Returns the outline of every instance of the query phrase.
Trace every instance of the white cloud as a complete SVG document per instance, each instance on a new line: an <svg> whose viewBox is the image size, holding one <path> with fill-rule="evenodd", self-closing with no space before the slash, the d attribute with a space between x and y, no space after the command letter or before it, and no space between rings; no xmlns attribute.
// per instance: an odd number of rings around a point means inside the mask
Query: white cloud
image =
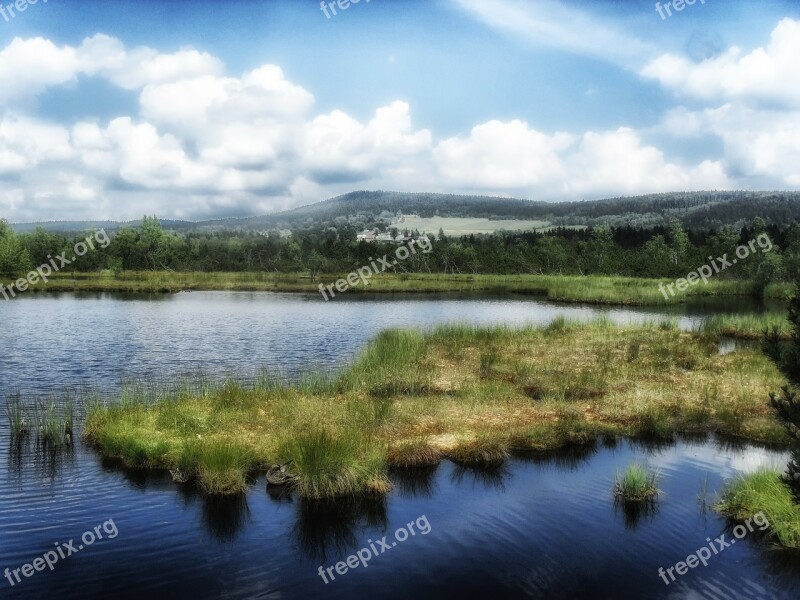
<svg viewBox="0 0 800 600"><path fill-rule="evenodd" d="M75 82L79 76L97 76L105 78L115 85L130 90L140 89L146 85L216 74L223 72L223 65L218 59L190 48L183 48L172 54L162 54L152 48L142 47L129 50L117 39L101 34L86 39L77 47L66 46L59 47L49 40L40 37L27 39L16 38L0 52L0 101L7 106L11 103L19 103L37 95L49 88Z"/></svg>
<svg viewBox="0 0 800 600"><path fill-rule="evenodd" d="M474 127L469 137L458 137L445 140L438 145L434 154L440 173L452 184L490 190L511 189L522 189L562 180L566 173L561 153L573 143L574 137L563 132L550 136L532 129L526 123L517 120L510 122L493 121Z"/></svg>
<svg viewBox="0 0 800 600"><path fill-rule="evenodd" d="M800 110L790 111L760 109L729 103L717 108L693 111L682 108L670 112L664 119L663 129L686 137L709 135L717 136L723 143L725 160L731 165L731 170L743 177L772 182L777 187L787 188L800 186Z"/></svg>
<svg viewBox="0 0 800 600"><path fill-rule="evenodd" d="M441 142L434 153L441 173L451 184L500 193L507 191L552 199L595 197L602 195L633 194L673 190L722 188L730 186L722 163L705 161L698 165L685 167L667 160L662 151L653 146L646 145L635 131L625 128L608 132L588 132L579 137L563 133L547 135L532 129L525 123L518 121L506 123L493 121L474 128L469 138L452 138Z"/></svg>
<svg viewBox="0 0 800 600"><path fill-rule="evenodd" d="M339 110L317 117L304 127L303 141L298 152L305 167L318 179L323 181L364 180L376 176L383 167L395 165L400 161L430 151L432 136L428 130L413 131L410 115L410 108L407 103L398 101L377 110L375 115L366 125Z"/></svg>
<svg viewBox="0 0 800 600"><path fill-rule="evenodd" d="M69 131L61 126L45 123L27 118L10 117L0 121L0 171L22 171L26 169L36 167L45 162L57 162L67 160L74 156L74 152L69 140Z"/></svg>
<svg viewBox="0 0 800 600"><path fill-rule="evenodd" d="M59 48L50 41L42 38L23 39L15 38L10 44L0 51L0 103L6 104L13 100L27 99L41 92L50 86L66 84L74 80L80 69L80 65L75 48L66 47Z"/></svg>
<svg viewBox="0 0 800 600"><path fill-rule="evenodd" d="M266 65L245 74L242 78L208 76L180 80L175 82L149 85L143 89L140 99L142 116L168 128L178 130L194 136L201 135L206 123L231 122L247 122L254 119L275 118L285 119L303 116L314 103L314 96L303 88L288 81L279 66Z"/></svg>
<svg viewBox="0 0 800 600"><path fill-rule="evenodd" d="M577 151L570 158L570 174L565 180L565 191L585 195L628 195L679 190L716 189L731 187L732 183L726 175L724 165L715 161L704 161L695 166L682 166L668 160L662 151L653 146L646 145L634 130L622 128L616 131L604 133L589 132L584 135Z"/></svg>
<svg viewBox="0 0 800 600"><path fill-rule="evenodd" d="M696 63L685 57L669 54L665 54L649 63L641 72L644 77L656 80L664 86L682 95L708 100L745 101L761 103L769 105L777 104L800 108L800 22L787 18L779 23L772 33L770 42L765 48L758 48L748 53L737 47L732 47L721 55Z"/></svg>

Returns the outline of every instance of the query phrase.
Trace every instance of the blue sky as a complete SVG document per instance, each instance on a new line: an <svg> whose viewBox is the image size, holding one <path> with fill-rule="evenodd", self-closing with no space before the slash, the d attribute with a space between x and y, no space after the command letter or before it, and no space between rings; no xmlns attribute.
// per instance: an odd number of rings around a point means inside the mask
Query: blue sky
<svg viewBox="0 0 800 600"><path fill-rule="evenodd" d="M354 189L390 189L510 195L543 200L568 200L685 189L736 188L796 189L800 184L800 67L800 3L781 1L700 0L663 20L650 1L557 2L553 0L363 0L327 19L318 2L305 0L184 2L41 0L0 26L0 215L12 221L79 218L134 218L145 212L190 219L263 213L321 200Z"/></svg>

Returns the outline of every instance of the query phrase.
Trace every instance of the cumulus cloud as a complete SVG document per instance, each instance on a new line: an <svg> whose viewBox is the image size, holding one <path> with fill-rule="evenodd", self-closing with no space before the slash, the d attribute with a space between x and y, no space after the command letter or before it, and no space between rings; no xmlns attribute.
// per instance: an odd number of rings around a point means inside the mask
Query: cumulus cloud
<svg viewBox="0 0 800 600"><path fill-rule="evenodd" d="M444 140L437 146L434 155L441 173L450 183L485 189L520 189L561 180L566 174L561 153L572 144L574 137L565 133L547 135L531 128L524 122L515 120L510 122L493 121L474 127L469 137L457 137Z"/></svg>
<svg viewBox="0 0 800 600"><path fill-rule="evenodd" d="M0 101L7 106L34 97L49 88L75 82L79 76L99 76L124 89L135 90L147 85L206 75L214 75L223 71L223 65L218 59L190 48L184 48L172 54L163 54L151 48L141 47L127 50L120 40L101 34L86 39L77 47L66 45L59 47L49 40L39 37L27 39L16 38L0 52Z"/></svg>
<svg viewBox="0 0 800 600"><path fill-rule="evenodd" d="M397 163L402 160L430 150L432 136L428 130L413 131L408 103L399 101L377 110L375 115L368 123L363 124L339 110L315 118L304 127L303 141L298 153L312 177L322 182L351 181L365 180L374 177L380 169Z"/></svg>
<svg viewBox="0 0 800 600"><path fill-rule="evenodd" d="M308 91L286 79L281 68L274 65L266 65L245 74L242 78L206 76L159 84L152 84L145 87L140 96L140 103L142 116L169 129L177 129L193 136L201 133L206 123L231 122L246 122L256 119L279 118L283 120L304 115L313 105L314 97Z"/></svg>
<svg viewBox="0 0 800 600"><path fill-rule="evenodd" d="M578 137L565 133L547 135L533 129L525 122L515 121L506 123L493 121L473 128L470 137L445 139L437 147L434 154L438 162L441 174L451 183L500 193L504 190L512 190L532 195L558 198L640 193L672 190L721 188L730 185L722 163L706 161L698 165L685 167L667 160L661 150L645 144L635 131L625 128L607 132L587 132Z"/></svg>
<svg viewBox="0 0 800 600"><path fill-rule="evenodd" d="M626 127L615 131L603 133L588 132L583 136L576 152L569 157L570 173L565 180L565 189L570 192L585 194L633 194L682 190L730 188L732 183L726 175L724 165L720 162L706 160L695 166L683 166L669 161L661 150L651 145L645 144L636 132Z"/></svg>
<svg viewBox="0 0 800 600"><path fill-rule="evenodd" d="M745 53L740 47L733 47L718 56L698 62L694 62L685 57L672 54L665 54L648 63L641 72L644 77L656 80L662 85L682 95L709 100L740 100L800 108L800 22L786 17L779 23L772 33L770 42L767 46Z"/></svg>
<svg viewBox="0 0 800 600"><path fill-rule="evenodd" d="M725 159L730 166L730 170L742 177L778 184L782 187L800 187L800 111L761 109L730 103L718 107L700 110L676 109L667 114L662 125L663 129L684 137L716 136L722 141Z"/></svg>
<svg viewBox="0 0 800 600"><path fill-rule="evenodd" d="M768 45L747 52L735 46L715 57L694 63L683 57L667 54L648 64L642 71L643 76L653 79L680 96L703 100L712 105L702 109L677 108L669 112L661 122L660 131L681 138L712 136L722 141L725 164L738 179L754 181L756 185L790 188L800 186L800 61L800 21L787 18L780 21L773 30Z"/></svg>

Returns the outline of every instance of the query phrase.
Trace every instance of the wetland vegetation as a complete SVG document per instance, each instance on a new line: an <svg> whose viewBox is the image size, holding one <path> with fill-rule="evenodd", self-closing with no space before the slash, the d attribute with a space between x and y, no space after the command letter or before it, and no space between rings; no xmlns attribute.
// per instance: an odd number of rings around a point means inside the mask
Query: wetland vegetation
<svg viewBox="0 0 800 600"><path fill-rule="evenodd" d="M290 461L302 496L320 497L387 492L389 469L434 464L445 456L460 464L484 466L502 462L510 452L532 452L594 443L598 438L624 436L669 439L680 433L714 432L751 440L785 445L786 439L763 391L779 387L781 379L776 367L757 350L744 349L722 356L712 335L680 331L674 325L618 326L604 320L582 325L561 319L546 327L505 328L499 327L443 326L432 331L388 330L379 335L354 363L335 376L309 375L291 386L268 374L250 385L233 382L179 386L154 393L145 386L126 388L121 398L91 407L87 416L85 435L106 455L120 458L129 467L181 469L213 493L235 493L245 489L248 474Z"/></svg>

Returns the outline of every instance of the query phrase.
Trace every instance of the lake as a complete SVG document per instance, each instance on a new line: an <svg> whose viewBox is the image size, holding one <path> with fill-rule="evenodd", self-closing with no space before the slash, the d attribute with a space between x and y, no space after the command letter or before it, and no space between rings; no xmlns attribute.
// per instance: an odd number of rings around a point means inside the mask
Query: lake
<svg viewBox="0 0 800 600"><path fill-rule="evenodd" d="M80 443L63 450L42 449L32 441L11 443L6 420L1 420L0 444L6 453L4 469L0 469L0 570L17 568L72 540L77 549L84 533L112 520L115 536L110 534L13 586L0 578L1 598L244 598L373 597L390 598L490 597L497 598L800 598L800 567L796 555L771 551L754 532L667 586L658 574L722 535L731 536L725 521L708 508L728 477L765 465L780 467L787 459L782 453L716 438L683 439L674 444L649 445L631 441L609 442L571 451L514 458L498 470L463 469L446 461L434 469L393 474L394 491L381 500L313 502L268 491L263 477L254 480L247 495L232 499L207 498L191 486L174 484L169 475L126 470ZM586 320L604 315L620 323L677 318L684 328L696 327L706 315L754 308L722 302L660 309L611 309L553 304L522 296L355 296L328 304L316 296L219 292L167 296L65 295L30 296L0 305L0 388L32 399L87 384L112 393L122 380L197 374L250 376L263 367L280 370L290 377L310 368L336 368L352 358L381 328L410 326L429 327L446 322L542 324L561 316ZM635 459L659 470L662 495L653 509L637 511L615 503L612 493L614 474ZM319 573L387 536L388 550L326 583ZM396 532L423 519L430 526L400 542Z"/></svg>

